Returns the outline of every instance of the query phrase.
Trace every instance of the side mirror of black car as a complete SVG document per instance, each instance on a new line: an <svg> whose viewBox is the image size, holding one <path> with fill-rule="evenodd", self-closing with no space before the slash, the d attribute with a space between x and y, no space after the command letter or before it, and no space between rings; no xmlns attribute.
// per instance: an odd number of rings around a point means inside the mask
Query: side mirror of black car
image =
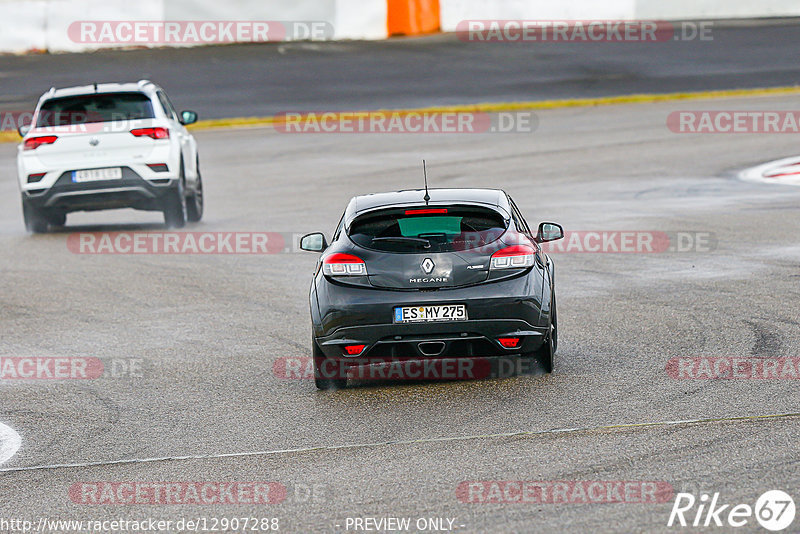
<svg viewBox="0 0 800 534"><path fill-rule="evenodd" d="M329 246L323 233L316 232L303 236L300 241L300 248L303 250L313 252L322 252Z"/></svg>
<svg viewBox="0 0 800 534"><path fill-rule="evenodd" d="M184 125L188 125L197 122L198 118L198 114L193 111L186 110L181 112L181 117L180 122Z"/></svg>
<svg viewBox="0 0 800 534"><path fill-rule="evenodd" d="M540 243L548 242L558 240L564 238L564 231L562 227L555 223L544 222L539 225L536 241Z"/></svg>

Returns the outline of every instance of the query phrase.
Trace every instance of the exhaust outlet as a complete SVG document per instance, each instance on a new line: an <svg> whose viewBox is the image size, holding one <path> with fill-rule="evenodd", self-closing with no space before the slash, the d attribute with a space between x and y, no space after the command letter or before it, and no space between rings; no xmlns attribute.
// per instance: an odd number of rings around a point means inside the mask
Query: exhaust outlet
<svg viewBox="0 0 800 534"><path fill-rule="evenodd" d="M437 356L441 354L444 350L446 346L445 342L438 341L433 342L420 342L418 345L418 349L423 355L428 356Z"/></svg>

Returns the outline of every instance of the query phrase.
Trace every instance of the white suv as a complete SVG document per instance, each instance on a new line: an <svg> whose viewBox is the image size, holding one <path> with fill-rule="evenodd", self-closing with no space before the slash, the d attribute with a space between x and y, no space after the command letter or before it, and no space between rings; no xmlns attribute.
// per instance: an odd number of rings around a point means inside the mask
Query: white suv
<svg viewBox="0 0 800 534"><path fill-rule="evenodd" d="M123 208L162 211L168 227L178 228L201 219L203 212L203 195L196 141L184 126L197 121L197 114L191 111L177 113L163 90L151 82L143 80L136 83L94 85L61 89L52 88L39 99L31 125L20 128L23 140L18 149L18 173L26 228L34 233L46 232L50 226L63 226L68 212Z"/></svg>

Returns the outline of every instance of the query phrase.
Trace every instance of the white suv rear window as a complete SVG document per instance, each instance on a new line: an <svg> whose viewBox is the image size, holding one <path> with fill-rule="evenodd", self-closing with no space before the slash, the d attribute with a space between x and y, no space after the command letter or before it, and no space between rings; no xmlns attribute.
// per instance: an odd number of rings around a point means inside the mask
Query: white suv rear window
<svg viewBox="0 0 800 534"><path fill-rule="evenodd" d="M141 93L102 93L96 94L74 96L50 99L41 106L37 121L37 127L50 127L89 123L106 122L154 118L153 107L149 97Z"/></svg>

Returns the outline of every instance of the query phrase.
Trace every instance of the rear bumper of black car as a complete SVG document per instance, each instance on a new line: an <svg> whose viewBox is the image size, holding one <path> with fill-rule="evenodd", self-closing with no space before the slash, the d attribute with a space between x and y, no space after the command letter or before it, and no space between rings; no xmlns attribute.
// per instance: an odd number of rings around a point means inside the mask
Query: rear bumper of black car
<svg viewBox="0 0 800 534"><path fill-rule="evenodd" d="M486 320L482 321L465 321L458 324L415 324L413 328L398 329L395 325L373 325L342 328L332 335L316 339L327 358L343 358L348 360L438 358L483 357L510 355L537 350L545 340L546 328L533 327L524 321L502 320ZM521 341L516 348L508 349L500 345L498 338L518 337ZM367 345L357 357L347 357L344 347L353 345Z"/></svg>
<svg viewBox="0 0 800 534"><path fill-rule="evenodd" d="M379 359L403 359L485 357L511 355L534 351L539 348L546 339L549 321L549 303L542 309L541 303L542 291L541 273L534 269L526 275L513 279L463 288L426 292L393 291L348 287L332 283L322 277L316 281L319 312L314 325L316 342L326 357L347 360L356 363ZM468 319L460 321L413 323L395 323L393 319L395 307L434 304L462 304L466 306ZM515 348L504 348L497 339L509 337L521 338ZM344 347L365 344L364 350L356 356L348 355Z"/></svg>
<svg viewBox="0 0 800 534"><path fill-rule="evenodd" d="M64 172L51 188L40 191L28 191L23 193L27 202L33 207L39 209L68 212L77 211L89 211L120 208L133 208L143 210L162 210L164 202L164 197L178 186L178 180L170 178L150 181L144 179L128 167L122 167L122 179L80 183L72 183L71 172Z"/></svg>

